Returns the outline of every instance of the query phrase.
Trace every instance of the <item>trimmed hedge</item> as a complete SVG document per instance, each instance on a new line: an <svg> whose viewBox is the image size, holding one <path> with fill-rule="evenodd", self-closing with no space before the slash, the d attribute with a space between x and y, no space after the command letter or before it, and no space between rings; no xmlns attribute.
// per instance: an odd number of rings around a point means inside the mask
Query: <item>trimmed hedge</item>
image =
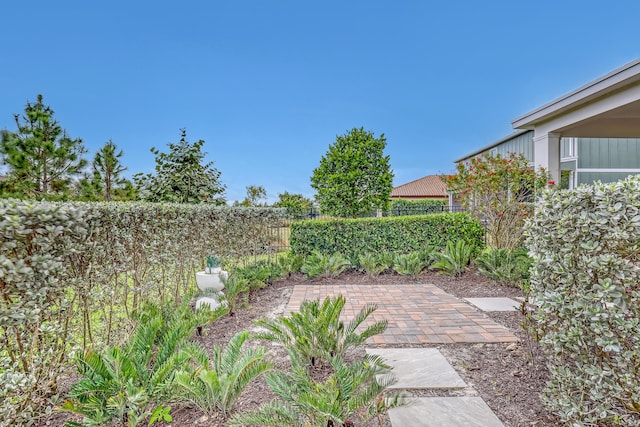
<svg viewBox="0 0 640 427"><path fill-rule="evenodd" d="M439 249L444 248L448 241L464 240L479 249L484 246L483 226L476 220L463 213L445 213L425 216L414 216L398 217L300 221L292 224L290 240L291 250L296 254L307 255L316 250L324 254L340 253L348 257L352 263L357 264L359 255L374 252L392 252L400 254L415 252L429 246Z"/></svg>
<svg viewBox="0 0 640 427"><path fill-rule="evenodd" d="M547 190L537 204L535 214L526 226L526 242L533 260L530 282L531 300L535 302L535 325L551 376L542 400L568 426L618 425L623 426L640 426L640 175L616 183L582 186L574 190Z"/></svg>
<svg viewBox="0 0 640 427"><path fill-rule="evenodd" d="M446 212L448 208L448 199L422 199L418 200L402 199L393 199L388 214L390 216L403 216L441 213Z"/></svg>

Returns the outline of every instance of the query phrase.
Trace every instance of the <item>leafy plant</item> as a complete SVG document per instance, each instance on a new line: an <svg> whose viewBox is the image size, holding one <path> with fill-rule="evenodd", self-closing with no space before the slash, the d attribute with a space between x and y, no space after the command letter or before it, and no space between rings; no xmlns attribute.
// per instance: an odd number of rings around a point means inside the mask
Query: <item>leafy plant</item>
<svg viewBox="0 0 640 427"><path fill-rule="evenodd" d="M325 255L315 250L311 255L306 258L301 268L301 272L306 274L307 278L324 277L336 277L349 268L351 264L348 259L338 253L334 253L333 255Z"/></svg>
<svg viewBox="0 0 640 427"><path fill-rule="evenodd" d="M479 254L476 260L476 264L480 273L494 280L516 286L529 279L529 269L532 261L522 249L516 250L487 248Z"/></svg>
<svg viewBox="0 0 640 427"><path fill-rule="evenodd" d="M304 256L294 253L290 251L284 255L278 256L277 260L278 264L281 268L284 274L289 276L293 273L300 272L304 261Z"/></svg>
<svg viewBox="0 0 640 427"><path fill-rule="evenodd" d="M260 319L255 321L256 325L262 327L264 331L256 333L257 338L279 343L283 345L290 354L294 353L307 360L311 365L315 365L332 356L343 356L347 349L361 345L371 336L384 332L387 326L387 321L379 321L365 328L360 333L355 330L377 309L376 305L365 305L353 319L347 324L340 320L340 316L347 300L341 295L334 298L328 297L321 303L319 299L302 301L299 312L293 312L289 315L274 319Z"/></svg>
<svg viewBox="0 0 640 427"><path fill-rule="evenodd" d="M235 273L238 276L247 280L251 291L257 290L265 287L269 283L283 275L282 269L279 264L263 260L261 260L242 268L237 269Z"/></svg>
<svg viewBox="0 0 640 427"><path fill-rule="evenodd" d="M187 369L176 372L175 383L181 396L192 402L209 416L218 411L227 417L237 399L249 383L266 371L272 368L272 364L264 360L265 348L242 348L249 335L247 331L242 331L233 336L224 349L220 346L215 346L211 360L203 349L197 346L189 346L183 351L194 365Z"/></svg>
<svg viewBox="0 0 640 427"><path fill-rule="evenodd" d="M445 250L437 255L437 260L430 268L438 270L450 275L459 276L464 273L471 260L474 249L471 245L468 245L465 241L461 240L455 243L451 242L448 242Z"/></svg>
<svg viewBox="0 0 640 427"><path fill-rule="evenodd" d="M214 256L207 256L206 259L206 264L207 272L211 272L212 269L216 268L220 268L221 264L221 260L220 257Z"/></svg>
<svg viewBox="0 0 640 427"><path fill-rule="evenodd" d="M225 301L228 309L228 313L231 317L235 314L235 310L239 303L242 304L248 304L248 292L250 291L249 280L245 277L238 275L234 275L223 281L225 285L224 294L222 301Z"/></svg>
<svg viewBox="0 0 640 427"><path fill-rule="evenodd" d="M422 272L426 265L419 253L415 252L414 253L398 255L395 257L394 266L394 270L398 273L402 275L408 275L415 278Z"/></svg>
<svg viewBox="0 0 640 427"><path fill-rule="evenodd" d="M188 305L184 303L176 309L169 306L161 307L150 304L145 306L138 316L138 325L133 335L122 348L112 347L100 353L89 350L77 359L78 373L84 377L72 385L68 400L62 405L62 410L84 415L84 423L97 424L118 420L121 424L131 427L136 426L153 414L158 407L163 406L173 398L171 393L175 371L187 362L187 357L180 351L192 335L199 321L198 317L193 315Z"/></svg>
<svg viewBox="0 0 640 427"><path fill-rule="evenodd" d="M257 411L234 415L230 421L229 426L263 425L288 427L295 426L322 427L354 425L357 416L363 422L391 408L403 403L401 397L397 394L391 397L384 397L382 393L384 389L395 382L395 378L384 369L384 364L378 356L368 355L349 364L340 357L331 357L329 361L334 372L324 381L320 382L314 380L299 359L292 358L292 372L274 371L265 376L267 383L279 398L261 406Z"/></svg>
<svg viewBox="0 0 640 427"><path fill-rule="evenodd" d="M381 258L377 254L369 253L359 256L359 263L362 269L364 269L367 274L370 278L374 278L380 274L388 268L388 264L381 262Z"/></svg>

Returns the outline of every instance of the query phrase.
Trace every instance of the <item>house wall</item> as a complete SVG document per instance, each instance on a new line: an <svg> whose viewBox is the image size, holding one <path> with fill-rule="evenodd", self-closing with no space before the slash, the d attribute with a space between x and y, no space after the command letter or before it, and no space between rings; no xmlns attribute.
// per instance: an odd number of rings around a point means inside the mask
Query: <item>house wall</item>
<svg viewBox="0 0 640 427"><path fill-rule="evenodd" d="M532 163L534 159L533 146L533 131L531 131L504 142L493 148L488 150L489 153L494 154L499 154L504 157L509 155L509 153L518 153L522 154Z"/></svg>

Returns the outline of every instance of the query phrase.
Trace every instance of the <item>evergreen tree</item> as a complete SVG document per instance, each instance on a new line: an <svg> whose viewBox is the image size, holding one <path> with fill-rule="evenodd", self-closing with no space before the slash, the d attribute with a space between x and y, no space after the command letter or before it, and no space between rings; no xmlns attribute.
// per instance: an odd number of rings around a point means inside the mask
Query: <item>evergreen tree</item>
<svg viewBox="0 0 640 427"><path fill-rule="evenodd" d="M70 186L72 179L80 174L88 162L82 157L86 152L81 139L71 139L53 117L54 113L50 106L44 105L42 95L38 95L36 104L27 103L24 115L14 114L17 132L3 131L0 143L0 153L2 157L2 162L7 168L7 182L3 187L22 197L40 197L56 194L66 193Z"/></svg>
<svg viewBox="0 0 640 427"><path fill-rule="evenodd" d="M194 143L188 143L185 129L181 129L181 139L177 144L168 143L169 153L163 153L155 148L150 149L156 157L155 174L138 174L134 176L134 180L140 192L140 197L144 200L155 202L165 201L169 202L188 203L211 202L218 204L225 204L224 193L225 187L220 180L221 173L213 167L213 162L203 164L201 163L206 153L200 151L205 141L199 140Z"/></svg>
<svg viewBox="0 0 640 427"><path fill-rule="evenodd" d="M361 129L354 128L345 135L338 136L334 144L329 146L329 151L322 157L319 167L314 170L311 179L311 186L317 191L316 198L320 205L323 214L345 217L355 217L371 213L375 209L386 209L389 204L389 200L392 189L393 173L390 168L389 157L384 155L384 149L386 145L386 139L383 134L377 139L371 132Z"/></svg>
<svg viewBox="0 0 640 427"><path fill-rule="evenodd" d="M121 174L128 169L120 163L120 159L123 155L123 151L118 149L115 143L110 140L95 154L93 164L94 174L99 180L102 190L104 200L111 201L114 189L118 185L123 184Z"/></svg>

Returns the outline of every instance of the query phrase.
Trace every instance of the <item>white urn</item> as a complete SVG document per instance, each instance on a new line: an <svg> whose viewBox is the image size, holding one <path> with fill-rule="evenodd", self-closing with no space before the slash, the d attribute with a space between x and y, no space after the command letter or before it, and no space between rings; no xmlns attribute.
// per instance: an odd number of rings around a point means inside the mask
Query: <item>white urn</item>
<svg viewBox="0 0 640 427"><path fill-rule="evenodd" d="M203 291L206 290L210 290L221 291L224 287L224 282L222 282L228 278L228 272L223 270L219 267L217 268L205 269L205 271L196 272L196 282L199 289Z"/></svg>

